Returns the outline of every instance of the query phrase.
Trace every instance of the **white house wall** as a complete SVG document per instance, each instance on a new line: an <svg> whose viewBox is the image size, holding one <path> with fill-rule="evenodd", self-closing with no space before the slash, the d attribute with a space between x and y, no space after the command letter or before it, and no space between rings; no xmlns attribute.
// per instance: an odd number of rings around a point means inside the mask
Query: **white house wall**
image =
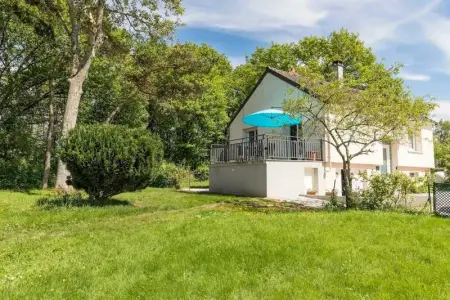
<svg viewBox="0 0 450 300"><path fill-rule="evenodd" d="M352 164L362 164L379 165L383 165L383 158L382 149L383 147L381 143L375 143L369 148L372 152L367 154L358 156L352 159ZM330 152L329 161L333 163L337 163L342 164L342 158L334 147L330 145ZM355 144L351 144L348 151L352 154L359 152L362 146ZM343 149L342 147L342 151L346 151ZM328 156L326 155L326 156L328 160Z"/></svg>
<svg viewBox="0 0 450 300"><path fill-rule="evenodd" d="M397 169L401 171L416 171L427 170L430 168L434 168L435 165L434 156L433 133L431 125L426 128L422 129L419 136L421 145L421 150L418 152L410 149L408 142L406 139L400 143L393 146L394 150L393 161L393 169Z"/></svg>
<svg viewBox="0 0 450 300"><path fill-rule="evenodd" d="M288 96L292 97L296 97L300 98L304 93L298 89L269 73L267 74L239 113L230 125L230 140L245 138L244 131L245 130L253 127L243 123L242 118L249 114L259 111L272 108L272 107L281 108L288 94L292 92L295 93ZM280 134L289 135L289 128L260 128L258 130L258 134Z"/></svg>
<svg viewBox="0 0 450 300"><path fill-rule="evenodd" d="M305 177L310 176L314 190L320 195L324 195L325 191L324 170L322 162L310 162L288 161L267 161L267 197L279 199L296 199L301 195L305 195L308 187L306 185Z"/></svg>

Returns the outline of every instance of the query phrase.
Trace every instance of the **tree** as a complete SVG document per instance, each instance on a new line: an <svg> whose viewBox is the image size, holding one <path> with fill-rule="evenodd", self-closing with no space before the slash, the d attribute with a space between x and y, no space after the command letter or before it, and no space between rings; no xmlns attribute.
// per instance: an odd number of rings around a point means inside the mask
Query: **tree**
<svg viewBox="0 0 450 300"><path fill-rule="evenodd" d="M128 1L114 0L110 1L102 0L77 1L73 0L61 1L42 1L29 3L23 0L19 4L28 7L28 13L40 14L42 20L46 20L54 27L54 31L62 30L70 38L71 50L70 70L68 79L69 83L69 88L63 121L62 136L66 135L70 129L74 128L77 120L79 105L83 89L83 85L88 75L95 54L107 34L107 30L111 28L127 28L140 38L149 37L156 39L170 35L178 22L173 20L171 16L179 16L182 12L179 0L144 0ZM68 172L62 161L59 161L56 185L62 188L67 188L65 183Z"/></svg>
<svg viewBox="0 0 450 300"><path fill-rule="evenodd" d="M434 139L435 156L436 168L441 168L445 170L447 177L450 173L450 121L441 120L436 124L434 132L434 136L435 140Z"/></svg>
<svg viewBox="0 0 450 300"><path fill-rule="evenodd" d="M90 72L89 79L85 85L80 108L79 123L84 124L106 123L111 124L126 125L132 127L146 127L148 120L147 104L148 100L139 90L133 79L138 72L136 63L132 54L135 50L136 41L124 30L118 29L110 33L108 40L99 49L98 54L94 60Z"/></svg>
<svg viewBox="0 0 450 300"><path fill-rule="evenodd" d="M302 58L301 65L297 69L300 87L306 92L300 99L290 98L285 102L285 109L295 115L300 114L314 133L320 131L326 135L326 142L336 149L342 160L343 166L343 187L346 197L346 205L349 209L354 206L350 171L352 159L373 152L372 146L376 143L386 143L402 141L407 134L414 134L428 122L428 115L436 106L419 97L412 97L409 91L403 89L403 80L396 76L401 66L397 65L387 68L381 63L377 62L374 54L364 44L357 35L344 30L331 33L330 37L308 37L300 41L300 54ZM344 75L343 79L338 79L334 69L336 60L342 64Z"/></svg>
<svg viewBox="0 0 450 300"><path fill-rule="evenodd" d="M161 163L163 154L160 138L143 129L133 129L123 126L103 124L101 125L81 125L70 131L68 135L61 142L60 157L67 165L72 175L73 184L75 188L84 189L91 198L96 201L102 201L122 192L138 190L149 186Z"/></svg>
<svg viewBox="0 0 450 300"><path fill-rule="evenodd" d="M61 94L65 93L65 88L60 79L65 76L65 62L67 58L64 50L67 44L64 38L54 31L50 24L38 14L29 13L26 6L20 1L0 1L0 136L0 146L3 150L0 156L0 177L5 178L0 182L1 187L16 188L36 188L48 181L49 174L43 172L44 136L45 128L50 126L48 114L49 106L47 102L52 98L55 116L61 111ZM50 80L55 83L54 92L51 96L49 85ZM51 144L54 138L49 138L47 152L51 156ZM46 169L50 169L50 159L45 162ZM60 120L56 116L54 124ZM44 178L39 178L44 173Z"/></svg>
<svg viewBox="0 0 450 300"><path fill-rule="evenodd" d="M192 43L178 44L171 46L152 43L143 43L136 53L135 58L140 69L135 75L135 79L140 91L148 98L148 129L161 136L164 146L166 160L180 164L186 164L193 168L200 164L207 159L207 148L211 143L220 139L224 134L223 129L228 121L228 117L226 113L227 105L228 77L231 71L231 66L226 57L207 45L196 45Z"/></svg>

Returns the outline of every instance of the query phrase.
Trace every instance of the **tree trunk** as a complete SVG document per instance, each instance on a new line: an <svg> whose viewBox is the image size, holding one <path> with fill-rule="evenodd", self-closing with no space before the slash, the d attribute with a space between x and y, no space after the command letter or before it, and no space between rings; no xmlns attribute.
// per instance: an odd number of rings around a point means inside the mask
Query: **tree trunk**
<svg viewBox="0 0 450 300"><path fill-rule="evenodd" d="M63 120L62 137L65 137L71 129L75 127L77 119L79 105L82 93L83 84L87 77L92 61L95 56L96 48L101 45L103 36L102 29L103 16L105 0L99 0L96 20L93 19L91 14L90 22L91 30L88 39L88 46L82 59L79 55L80 51L78 42L79 26L77 18L77 10L73 2L69 0L69 10L72 26L72 31L71 35L73 51L71 74L69 78L69 91ZM63 162L59 158L56 183L56 187L67 191L69 188L66 182L70 174Z"/></svg>
<svg viewBox="0 0 450 300"><path fill-rule="evenodd" d="M53 79L50 79L49 84L49 114L47 134L46 138L47 142L45 156L44 169L43 178L42 189L48 188L48 183L50 175L51 169L51 160L53 145L54 118L55 119L54 113L54 109L53 105L54 101L54 83Z"/></svg>
<svg viewBox="0 0 450 300"><path fill-rule="evenodd" d="M350 161L345 161L344 159L343 164L343 191L345 192L346 208L349 209L354 208L355 205L353 197L352 184L351 172L350 167L351 166Z"/></svg>
<svg viewBox="0 0 450 300"><path fill-rule="evenodd" d="M73 77L69 79L69 88L68 97L67 101L63 120L62 137L66 136L70 130L74 128L76 124L78 114L78 110L81 97L83 84L86 78L87 72L81 71ZM58 166L56 182L56 188L67 190L69 188L66 181L70 174L62 160L58 158Z"/></svg>

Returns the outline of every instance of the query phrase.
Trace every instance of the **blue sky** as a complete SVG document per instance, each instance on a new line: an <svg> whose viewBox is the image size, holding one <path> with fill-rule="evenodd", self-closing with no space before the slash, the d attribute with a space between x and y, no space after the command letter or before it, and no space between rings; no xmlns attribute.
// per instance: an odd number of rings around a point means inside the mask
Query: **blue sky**
<svg viewBox="0 0 450 300"><path fill-rule="evenodd" d="M275 0L184 0L185 14L181 20L186 24L177 34L179 40L206 43L226 54L234 66L245 62L245 56L251 54L257 46L267 46L272 42L294 42L308 35L328 35L331 31L343 28L359 33L366 44L372 48L379 58L385 59L387 63L399 62L405 65L401 75L414 94L422 96L434 96L440 107L435 113L435 119L444 118L450 120L450 2L445 0Z"/></svg>

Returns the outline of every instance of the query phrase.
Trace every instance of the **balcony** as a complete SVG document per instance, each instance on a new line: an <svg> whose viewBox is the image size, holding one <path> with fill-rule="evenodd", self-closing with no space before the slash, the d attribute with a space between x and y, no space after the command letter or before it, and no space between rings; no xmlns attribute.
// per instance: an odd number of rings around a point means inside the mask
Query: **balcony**
<svg viewBox="0 0 450 300"><path fill-rule="evenodd" d="M323 140L317 139L297 139L296 137L264 134L251 138L232 140L226 144L216 144L211 146L210 159L211 164L226 163L255 162L262 162L270 160L314 161L323 161Z"/></svg>

